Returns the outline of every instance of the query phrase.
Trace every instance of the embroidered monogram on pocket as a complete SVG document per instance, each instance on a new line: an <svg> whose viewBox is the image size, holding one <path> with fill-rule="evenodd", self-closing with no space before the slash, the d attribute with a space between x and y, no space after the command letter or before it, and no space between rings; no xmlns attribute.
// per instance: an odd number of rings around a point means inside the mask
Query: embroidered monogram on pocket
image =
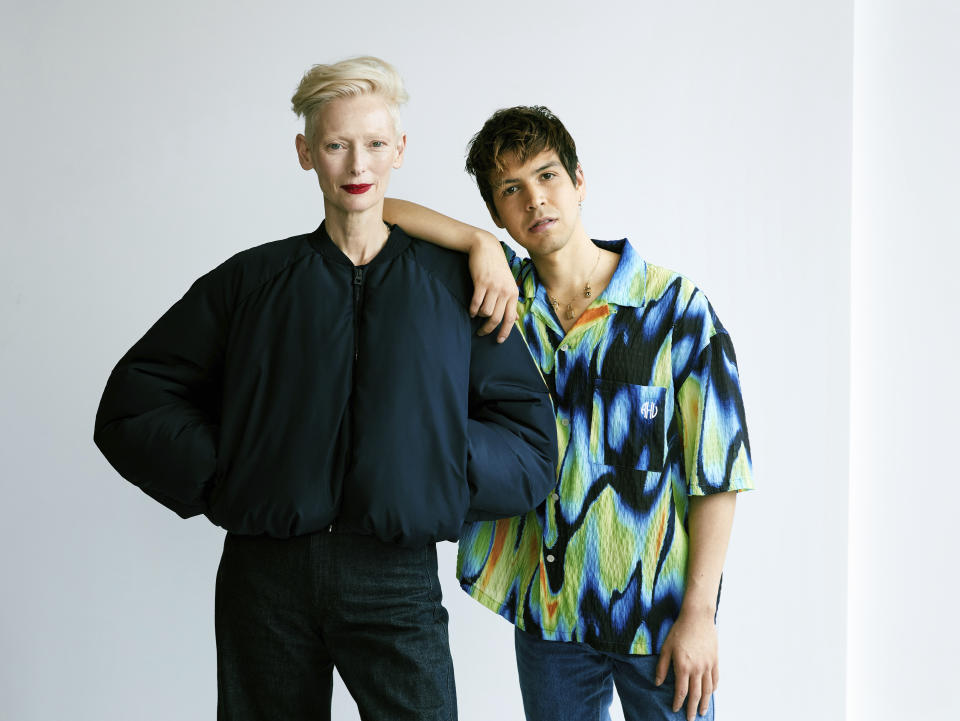
<svg viewBox="0 0 960 721"><path fill-rule="evenodd" d="M590 457L592 462L628 469L657 472L662 472L664 463L664 424L666 388L655 386L644 386L601 379L597 379L594 384L590 439Z"/></svg>

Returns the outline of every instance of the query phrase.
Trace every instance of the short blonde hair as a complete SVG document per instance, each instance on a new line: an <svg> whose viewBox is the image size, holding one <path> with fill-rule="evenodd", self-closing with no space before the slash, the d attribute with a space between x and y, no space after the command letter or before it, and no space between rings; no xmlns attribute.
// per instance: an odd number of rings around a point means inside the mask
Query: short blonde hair
<svg viewBox="0 0 960 721"><path fill-rule="evenodd" d="M370 56L359 56L328 65L316 64L305 73L292 99L292 110L305 120L305 133L308 143L312 143L317 114L324 104L341 97L352 97L367 94L376 94L384 100L393 119L398 137L401 132L399 106L409 99L398 71L390 64L378 58Z"/></svg>

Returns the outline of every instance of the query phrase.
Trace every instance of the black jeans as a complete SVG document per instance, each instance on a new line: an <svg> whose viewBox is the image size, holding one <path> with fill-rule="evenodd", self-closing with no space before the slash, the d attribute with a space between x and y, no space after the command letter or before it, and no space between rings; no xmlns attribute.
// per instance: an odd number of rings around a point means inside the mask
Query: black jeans
<svg viewBox="0 0 960 721"><path fill-rule="evenodd" d="M365 721L450 721L457 718L454 679L447 632L447 611L442 607L435 545L409 550L366 536L323 532L291 539L227 535L217 577L215 613L218 667L218 718L222 721L289 721L330 719L333 667L338 670Z"/></svg>

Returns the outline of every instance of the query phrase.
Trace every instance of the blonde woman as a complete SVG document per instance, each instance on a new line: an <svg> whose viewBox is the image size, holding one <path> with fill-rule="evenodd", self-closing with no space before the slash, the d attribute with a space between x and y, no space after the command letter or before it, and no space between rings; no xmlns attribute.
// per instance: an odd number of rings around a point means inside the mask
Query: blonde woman
<svg viewBox="0 0 960 721"><path fill-rule="evenodd" d="M364 719L456 719L454 680L436 563L436 541L457 539L464 522L522 514L542 502L554 485L556 442L551 404L543 381L518 333L498 344L481 318L470 317L472 293L466 257L427 244L383 223L383 201L390 174L402 164L406 138L399 125L398 106L407 98L397 71L380 59L365 57L311 68L293 96L294 111L306 121L295 142L300 166L317 174L326 216L316 231L244 250L198 280L121 360L110 377L97 415L95 441L120 474L183 517L202 514L228 531L217 578L216 623L220 719L329 719L333 668L338 668ZM515 289L510 282L506 294L481 289L472 310L502 313Z"/></svg>

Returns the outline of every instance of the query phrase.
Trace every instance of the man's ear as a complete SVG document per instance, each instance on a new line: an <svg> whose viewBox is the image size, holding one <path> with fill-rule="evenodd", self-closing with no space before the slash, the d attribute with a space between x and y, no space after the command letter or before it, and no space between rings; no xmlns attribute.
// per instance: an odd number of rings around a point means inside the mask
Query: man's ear
<svg viewBox="0 0 960 721"><path fill-rule="evenodd" d="M396 147L396 155L392 166L394 169L398 169L402 166L407 139L406 133L400 135Z"/></svg>
<svg viewBox="0 0 960 721"><path fill-rule="evenodd" d="M312 154L308 142L303 134L298 134L295 139L295 144L297 151L298 159L301 166L304 170L311 170L314 168L312 160Z"/></svg>
<svg viewBox="0 0 960 721"><path fill-rule="evenodd" d="M495 207L492 202L487 202L486 205L491 218L496 226L501 229L505 228L504 224L500 220L498 213Z"/></svg>
<svg viewBox="0 0 960 721"><path fill-rule="evenodd" d="M576 186L579 196L579 202L584 202L586 194L584 173L581 165L578 161L575 173L576 182Z"/></svg>

